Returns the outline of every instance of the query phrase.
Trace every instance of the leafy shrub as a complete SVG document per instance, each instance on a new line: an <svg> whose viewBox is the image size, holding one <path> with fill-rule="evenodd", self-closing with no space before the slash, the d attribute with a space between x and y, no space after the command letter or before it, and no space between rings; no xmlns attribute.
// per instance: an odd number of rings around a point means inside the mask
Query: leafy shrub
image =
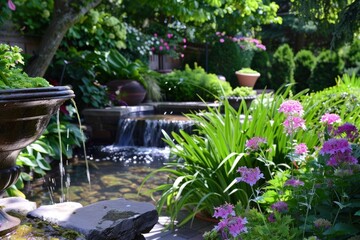
<svg viewBox="0 0 360 240"><path fill-rule="evenodd" d="M360 73L360 40L357 39L350 45L349 49L344 58L345 62L345 68L352 71L356 74L359 75Z"/></svg>
<svg viewBox="0 0 360 240"><path fill-rule="evenodd" d="M354 76L350 77L347 75L338 78L335 86L330 87L318 92L312 93L302 97L303 104L312 108L313 119L319 119L324 113L329 112L338 114L343 119L348 120L353 119L357 119L360 117L355 115L351 115L355 110L360 108L360 78Z"/></svg>
<svg viewBox="0 0 360 240"><path fill-rule="evenodd" d="M158 81L165 101L199 101L201 97L205 101L214 101L216 97L221 96L228 93L232 90L230 84L227 82L219 80L215 74L207 74L203 68L196 66L193 70L187 65L184 70L176 70L171 73L159 76Z"/></svg>
<svg viewBox="0 0 360 240"><path fill-rule="evenodd" d="M251 65L251 69L256 69L261 75L257 81L255 87L257 89L263 89L267 87L269 85L271 77L271 63L269 55L269 53L265 51L256 51L254 55Z"/></svg>
<svg viewBox="0 0 360 240"><path fill-rule="evenodd" d="M271 81L271 85L270 83L271 88L276 90L278 89L284 84L294 83L294 72L295 66L294 59L294 55L292 50L288 44L283 44L276 50L273 56L272 62Z"/></svg>
<svg viewBox="0 0 360 240"><path fill-rule="evenodd" d="M341 59L337 53L329 50L321 52L317 58L316 65L313 71L313 74L309 82L310 89L313 91L319 91L324 89L328 87L334 86L336 84L335 79L341 75L344 67L344 63Z"/></svg>
<svg viewBox="0 0 360 240"><path fill-rule="evenodd" d="M117 49L122 49L126 47L125 43L126 35L126 27L123 22L116 17L107 12L91 9L86 15L81 17L78 24L76 24L70 28L62 42L62 46L69 48L70 46L78 49L87 50L85 49L92 50L94 49L99 50L105 50L114 48Z"/></svg>
<svg viewBox="0 0 360 240"><path fill-rule="evenodd" d="M312 52L308 50L301 50L296 54L294 59L295 65L294 78L296 83L295 88L297 92L299 92L305 89L309 88L309 80L311 76L313 68L314 68L316 63L316 59Z"/></svg>
<svg viewBox="0 0 360 240"><path fill-rule="evenodd" d="M253 96L257 94L257 93L253 88L249 87L240 86L242 87L237 87L230 92L229 95L230 96L238 97L242 97Z"/></svg>
<svg viewBox="0 0 360 240"><path fill-rule="evenodd" d="M234 72L244 67L250 67L253 51L242 51L237 43L227 38L224 38L224 42L217 41L211 49L209 56L209 72L214 73L218 75L223 75L226 79L233 87L238 86L238 83Z"/></svg>

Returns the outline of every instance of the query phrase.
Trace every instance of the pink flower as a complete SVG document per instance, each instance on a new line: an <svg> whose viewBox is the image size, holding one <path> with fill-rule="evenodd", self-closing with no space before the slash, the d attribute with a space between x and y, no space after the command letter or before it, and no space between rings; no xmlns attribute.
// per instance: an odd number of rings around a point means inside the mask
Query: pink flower
<svg viewBox="0 0 360 240"><path fill-rule="evenodd" d="M180 57L183 58L184 58L184 54L180 54Z"/></svg>
<svg viewBox="0 0 360 240"><path fill-rule="evenodd" d="M282 112L287 115L293 115L302 116L304 112L303 107L299 101L293 100L289 100L285 101L280 105L279 112Z"/></svg>
<svg viewBox="0 0 360 240"><path fill-rule="evenodd" d="M188 47L185 45L183 45L184 50L186 48Z"/></svg>
<svg viewBox="0 0 360 240"><path fill-rule="evenodd" d="M154 37L158 37L158 34L156 33L154 33Z"/></svg>
<svg viewBox="0 0 360 240"><path fill-rule="evenodd" d="M304 186L304 182L301 181L297 179L292 178L292 179L287 180L284 185L285 186L291 186L293 187Z"/></svg>
<svg viewBox="0 0 360 240"><path fill-rule="evenodd" d="M163 50L163 46L159 46L159 50L162 51Z"/></svg>
<svg viewBox="0 0 360 240"><path fill-rule="evenodd" d="M235 216L234 206L230 204L226 204L219 207L216 207L215 210L213 217L218 218L228 218L230 216Z"/></svg>
<svg viewBox="0 0 360 240"><path fill-rule="evenodd" d="M14 3L10 0L8 0L8 5L9 9L12 9L10 10L15 11L16 9L16 7Z"/></svg>
<svg viewBox="0 0 360 240"><path fill-rule="evenodd" d="M262 44L256 44L256 47L265 51L266 50L266 46Z"/></svg>
<svg viewBox="0 0 360 240"><path fill-rule="evenodd" d="M305 130L306 128L304 119L303 119L300 117L289 115L286 120L285 120L283 124L285 128L285 132L290 135L291 134L295 132L299 129L301 129Z"/></svg>
<svg viewBox="0 0 360 240"><path fill-rule="evenodd" d="M222 38L219 39L220 43L224 43L225 40Z"/></svg>
<svg viewBox="0 0 360 240"><path fill-rule="evenodd" d="M173 34L169 33L168 32L167 36L169 39L173 37Z"/></svg>
<svg viewBox="0 0 360 240"><path fill-rule="evenodd" d="M251 186L253 186L259 179L264 178L264 176L260 171L258 167L255 168L239 167L237 171L238 172L241 174L241 177L236 178L236 181L239 182L243 181Z"/></svg>
<svg viewBox="0 0 360 240"><path fill-rule="evenodd" d="M335 123L339 123L341 120L340 116L336 114L331 114L327 113L322 116L320 121L321 123L325 123L329 125L333 125Z"/></svg>
<svg viewBox="0 0 360 240"><path fill-rule="evenodd" d="M305 143L301 143L295 146L295 153L299 155L302 155L307 153L308 151L308 149Z"/></svg>
<svg viewBox="0 0 360 240"><path fill-rule="evenodd" d="M187 39L185 38L183 38L183 43L186 43L187 41Z"/></svg>
<svg viewBox="0 0 360 240"><path fill-rule="evenodd" d="M252 151L256 151L260 148L261 144L266 143L266 139L259 137L254 137L246 141L245 146L248 150Z"/></svg>

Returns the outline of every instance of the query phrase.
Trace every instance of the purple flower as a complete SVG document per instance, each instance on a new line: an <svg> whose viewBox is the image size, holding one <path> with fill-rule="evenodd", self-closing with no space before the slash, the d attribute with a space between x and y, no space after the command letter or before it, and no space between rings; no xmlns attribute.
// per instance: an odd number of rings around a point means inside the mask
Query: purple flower
<svg viewBox="0 0 360 240"><path fill-rule="evenodd" d="M285 186L291 186L293 187L304 186L304 182L301 181L297 179L292 178L292 179L287 180L284 185Z"/></svg>
<svg viewBox="0 0 360 240"><path fill-rule="evenodd" d="M286 213L288 211L288 207L287 203L283 202L284 201L280 201L278 202L277 202L271 205L271 207L274 211L278 211L280 213Z"/></svg>
<svg viewBox="0 0 360 240"><path fill-rule="evenodd" d="M350 151L346 151L348 152L338 152L330 156L329 160L327 161L327 165L336 167L342 164L346 164L353 165L358 163L358 161L356 158L352 156Z"/></svg>
<svg viewBox="0 0 360 240"><path fill-rule="evenodd" d="M267 217L269 218L267 218L269 222L273 222L272 223L276 221L276 219L274 213L272 213Z"/></svg>
<svg viewBox="0 0 360 240"><path fill-rule="evenodd" d="M334 138L325 142L322 149L320 150L320 154L323 155L327 154L331 156L327 162L327 165L336 167L344 163L345 164L354 165L352 164L357 164L358 162L356 158L352 156L352 149L347 139L334 139Z"/></svg>
<svg viewBox="0 0 360 240"><path fill-rule="evenodd" d="M235 217L231 219L229 223L231 224L228 226L230 235L231 235L235 238L236 237L241 233L243 232L247 232L247 228L245 226L247 222L247 218Z"/></svg>
<svg viewBox="0 0 360 240"><path fill-rule="evenodd" d="M348 123L346 123L342 125L338 127L338 128L334 133L335 135L340 136L344 133L346 134L346 138L350 141L352 142L356 140L355 139L359 137L359 132L355 125Z"/></svg>
<svg viewBox="0 0 360 240"><path fill-rule="evenodd" d="M347 139L342 139L344 138L338 139L333 138L326 141L325 141L321 150L320 149L320 154L323 155L328 154L332 155L337 153L339 152L344 153L349 151L351 152L352 150Z"/></svg>
<svg viewBox="0 0 360 240"><path fill-rule="evenodd" d="M237 182L241 182L242 181L250 185L251 186L253 186L259 179L264 178L264 176L260 171L258 167L255 168L239 167L240 168L236 171L239 172L241 175L241 177L236 178Z"/></svg>
<svg viewBox="0 0 360 240"><path fill-rule="evenodd" d="M285 132L290 135L291 134L295 132L299 129L301 129L305 130L306 128L305 124L305 120L300 117L289 115L286 120L285 120L283 124L285 128Z"/></svg>
<svg viewBox="0 0 360 240"><path fill-rule="evenodd" d="M266 143L266 139L259 137L254 137L248 140L247 141L245 145L246 148L251 151L256 151L260 148L261 144Z"/></svg>
<svg viewBox="0 0 360 240"><path fill-rule="evenodd" d="M325 123L329 125L332 125L337 122L340 122L341 120L340 116L336 114L331 114L327 113L322 116L320 121L321 123Z"/></svg>
<svg viewBox="0 0 360 240"><path fill-rule="evenodd" d="M219 232L224 230L227 226L229 222L229 220L230 219L227 218L223 219L216 225L214 229Z"/></svg>
<svg viewBox="0 0 360 240"><path fill-rule="evenodd" d="M304 112L303 107L299 101L293 100L289 100L285 101L280 105L279 112L282 112L287 115L292 115L302 116Z"/></svg>
<svg viewBox="0 0 360 240"><path fill-rule="evenodd" d="M215 211L213 216L216 218L226 218L230 216L235 216L234 206L230 204L226 204L215 208Z"/></svg>
<svg viewBox="0 0 360 240"><path fill-rule="evenodd" d="M299 155L302 155L307 153L308 151L308 149L305 143L301 143L295 146L295 153Z"/></svg>

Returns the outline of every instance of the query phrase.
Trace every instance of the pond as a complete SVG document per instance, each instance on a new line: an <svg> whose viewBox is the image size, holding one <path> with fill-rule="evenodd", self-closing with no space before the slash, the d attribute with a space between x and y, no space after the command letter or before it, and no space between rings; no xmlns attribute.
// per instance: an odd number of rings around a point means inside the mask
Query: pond
<svg viewBox="0 0 360 240"><path fill-rule="evenodd" d="M154 170L160 168L163 164L169 160L169 148L143 147L118 147L110 145L111 146L92 146L88 151L89 167L91 184L87 181L86 166L84 159L80 156L64 162L65 167L64 186L64 192L61 191L61 178L59 172L59 168L56 164L51 171L44 177L38 179L26 188L27 200L34 201L39 205L45 205L61 202L61 196L66 201L74 201L86 205L99 201L120 198L125 198L129 200L141 201L154 203L149 190L167 181L167 176L157 174L156 178L152 178L146 182L139 193L139 187L146 176Z"/></svg>

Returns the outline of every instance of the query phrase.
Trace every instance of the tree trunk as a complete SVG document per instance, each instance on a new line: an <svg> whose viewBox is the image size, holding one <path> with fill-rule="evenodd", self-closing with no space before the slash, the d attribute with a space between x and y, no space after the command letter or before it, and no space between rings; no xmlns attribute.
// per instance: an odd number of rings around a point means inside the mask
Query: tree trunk
<svg viewBox="0 0 360 240"><path fill-rule="evenodd" d="M102 0L90 0L85 1L71 0L55 0L53 14L52 18L48 27L44 33L39 46L39 50L33 58L28 64L25 70L28 75L33 77L38 76L44 76L44 75L64 36L68 30L70 28L79 20L81 16L85 15L89 10L97 6ZM74 8L74 3L76 5Z"/></svg>

